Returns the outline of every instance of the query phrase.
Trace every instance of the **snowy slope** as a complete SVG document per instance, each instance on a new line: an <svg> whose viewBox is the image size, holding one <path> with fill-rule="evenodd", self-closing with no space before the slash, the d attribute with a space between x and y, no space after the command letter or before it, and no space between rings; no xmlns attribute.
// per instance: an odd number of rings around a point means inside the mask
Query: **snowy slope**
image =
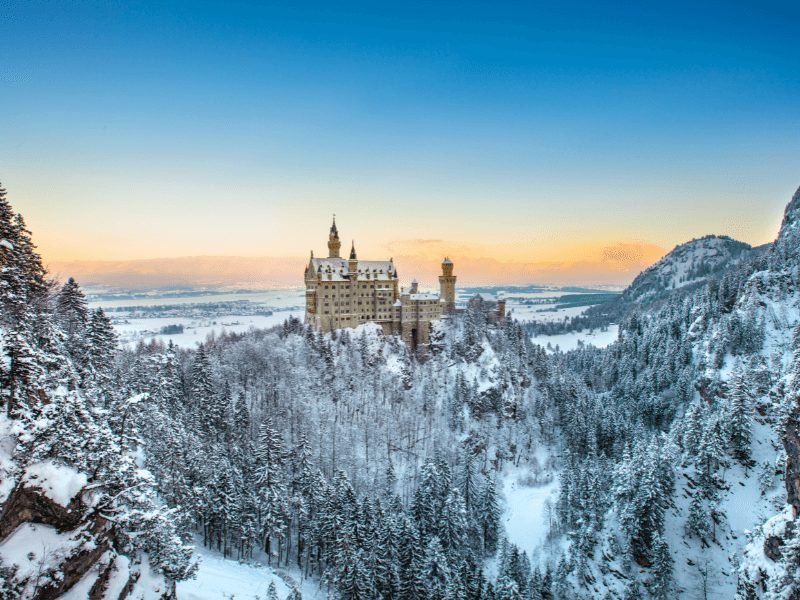
<svg viewBox="0 0 800 600"><path fill-rule="evenodd" d="M692 240L678 246L655 264L640 274L623 293L623 301L639 303L655 299L673 290L689 286L699 285L711 277L719 274L725 269L737 263L748 256L751 250L749 245L725 236L712 236Z"/></svg>
<svg viewBox="0 0 800 600"><path fill-rule="evenodd" d="M228 598L240 600L266 599L270 583L274 583L279 598L285 598L291 591L287 584L271 569L258 563L244 563L224 558L219 554L198 544L195 550L200 559L199 567L195 578L177 583L176 590L179 600L214 600Z"/></svg>

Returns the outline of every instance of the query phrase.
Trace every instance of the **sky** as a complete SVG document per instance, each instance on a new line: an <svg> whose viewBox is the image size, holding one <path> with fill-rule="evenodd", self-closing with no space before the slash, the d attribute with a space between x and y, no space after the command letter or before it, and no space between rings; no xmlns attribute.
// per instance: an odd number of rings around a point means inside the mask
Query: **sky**
<svg viewBox="0 0 800 600"><path fill-rule="evenodd" d="M789 2L304 2L11 2L0 0L0 179L15 207L24 214L44 257L56 272L99 273L181 269L186 257L243 257L213 263L229 279L291 281L312 248L323 256L332 213L336 213L345 247L354 238L361 258L396 258L402 272L432 277L445 253L468 281L622 284L677 244L708 233L725 234L756 245L773 240L785 205L800 182L800 6ZM242 264L258 257L284 257L283 261L265 260L257 275ZM203 272L209 259L196 258L191 270Z"/></svg>

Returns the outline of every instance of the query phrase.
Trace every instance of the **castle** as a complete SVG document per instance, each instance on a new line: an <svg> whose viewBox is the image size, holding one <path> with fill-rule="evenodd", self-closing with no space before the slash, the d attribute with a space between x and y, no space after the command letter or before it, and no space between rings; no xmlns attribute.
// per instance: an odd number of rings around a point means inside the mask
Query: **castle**
<svg viewBox="0 0 800 600"><path fill-rule="evenodd" d="M353 242L348 260L340 257L341 244L334 216L329 235L327 258L314 258L313 249L305 270L306 300L305 322L317 331L329 331L341 328L351 328L370 321L380 325L385 335L399 335L414 350L424 350L429 343L431 322L455 311L455 289L456 277L453 273L453 263L447 256L442 263L442 274L439 278L440 294L420 292L415 279L409 288L400 288L397 270L391 258L387 261L358 260Z"/></svg>

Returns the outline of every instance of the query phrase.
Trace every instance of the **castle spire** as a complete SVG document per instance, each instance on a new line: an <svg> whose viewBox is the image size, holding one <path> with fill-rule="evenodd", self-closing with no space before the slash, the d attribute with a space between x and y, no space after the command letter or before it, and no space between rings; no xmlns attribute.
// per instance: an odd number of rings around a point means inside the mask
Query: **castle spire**
<svg viewBox="0 0 800 600"><path fill-rule="evenodd" d="M356 275L358 268L358 262L354 244L354 241L353 241L348 262L348 272L353 280L358 280Z"/></svg>
<svg viewBox="0 0 800 600"><path fill-rule="evenodd" d="M328 243L329 253L329 258L340 258L340 252L341 242L340 242L334 214L332 224L330 228L329 239Z"/></svg>
<svg viewBox="0 0 800 600"><path fill-rule="evenodd" d="M336 225L335 216L335 212L333 215L333 219L332 224L330 230L330 235L332 236L336 236L338 239L338 230Z"/></svg>

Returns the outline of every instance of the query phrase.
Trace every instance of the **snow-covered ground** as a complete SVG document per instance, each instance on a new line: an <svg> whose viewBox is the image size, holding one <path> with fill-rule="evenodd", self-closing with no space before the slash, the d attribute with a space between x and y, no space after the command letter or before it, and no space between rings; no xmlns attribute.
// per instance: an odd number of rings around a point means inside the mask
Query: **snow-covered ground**
<svg viewBox="0 0 800 600"><path fill-rule="evenodd" d="M166 343L170 340L179 346L192 348L206 340L212 333L217 336L224 332L231 333L243 333L253 329L262 329L279 325L292 316L303 319L303 312L296 309L275 310L272 315L233 315L210 319L198 319L182 317L129 318L121 322L115 321L114 326L124 344L136 344L140 340L160 339ZM179 325L184 327L183 333L171 334L160 334L162 326Z"/></svg>
<svg viewBox="0 0 800 600"><path fill-rule="evenodd" d="M617 340L619 331L618 325L609 325L605 331L599 329L590 331L586 330L548 336L544 335L536 336L532 338L533 343L543 346L549 351L553 352L557 350L567 351L576 349L580 343L594 346L598 348L604 348Z"/></svg>
<svg viewBox="0 0 800 600"><path fill-rule="evenodd" d="M279 599L284 599L291 591L290 586L297 578L284 574L257 562L245 563L223 558L219 553L197 545L194 551L201 561L195 579L177 583L177 595L180 600L218 600L222 599L239 600L265 600L270 583L274 582ZM325 597L324 590L320 590L316 582L307 580L298 586L304 600L312 600Z"/></svg>
<svg viewBox="0 0 800 600"><path fill-rule="evenodd" d="M99 306L105 310L123 307L143 307L171 305L245 301L269 308L276 309L291 306L302 306L305 302L305 290L300 288L279 289L247 291L213 292L187 292L183 294L179 292L145 292L126 297L121 293L115 295L111 292L101 293L95 290L89 290L90 295L89 299L92 306Z"/></svg>
<svg viewBox="0 0 800 600"><path fill-rule="evenodd" d="M192 348L203 342L211 335L218 336L224 333L243 333L253 329L263 329L282 324L289 317L303 318L304 290L298 288L248 291L227 291L141 292L135 293L98 291L89 294L90 308L102 307L111 319L122 343L128 345L134 345L141 341L159 340L165 343L171 341L179 346ZM183 326L183 333L161 333L162 327Z"/></svg>
<svg viewBox="0 0 800 600"><path fill-rule="evenodd" d="M535 486L527 485L524 477L520 474L513 474L505 478L504 482L503 491L506 502L506 507L502 520L508 540L525 552L532 558L536 555L536 551L545 541L549 528L548 519L550 515L548 511L548 500L555 516L555 506L558 490L558 482L555 478L547 484Z"/></svg>
<svg viewBox="0 0 800 600"><path fill-rule="evenodd" d="M562 321L567 317L574 317L584 313L588 306L557 308L557 304L530 305L520 304L510 301L507 303L507 314L511 317L521 322L529 321L550 322Z"/></svg>
<svg viewBox="0 0 800 600"><path fill-rule="evenodd" d="M776 507L785 496L780 482L773 478L770 487L762 494L759 488L759 476L761 467L765 462L774 466L778 453L775 432L767 425L757 422L753 426L752 457L756 467L746 470L734 461L723 473L725 482L720 505L720 512L723 516L716 528L716 540L703 546L695 539L685 537L685 526L691 498L689 493L693 486L683 474L679 476L676 485L675 504L666 514L665 535L670 546L676 554L675 582L682 598L693 600L726 600L735 596L738 571L748 534L776 512Z"/></svg>

